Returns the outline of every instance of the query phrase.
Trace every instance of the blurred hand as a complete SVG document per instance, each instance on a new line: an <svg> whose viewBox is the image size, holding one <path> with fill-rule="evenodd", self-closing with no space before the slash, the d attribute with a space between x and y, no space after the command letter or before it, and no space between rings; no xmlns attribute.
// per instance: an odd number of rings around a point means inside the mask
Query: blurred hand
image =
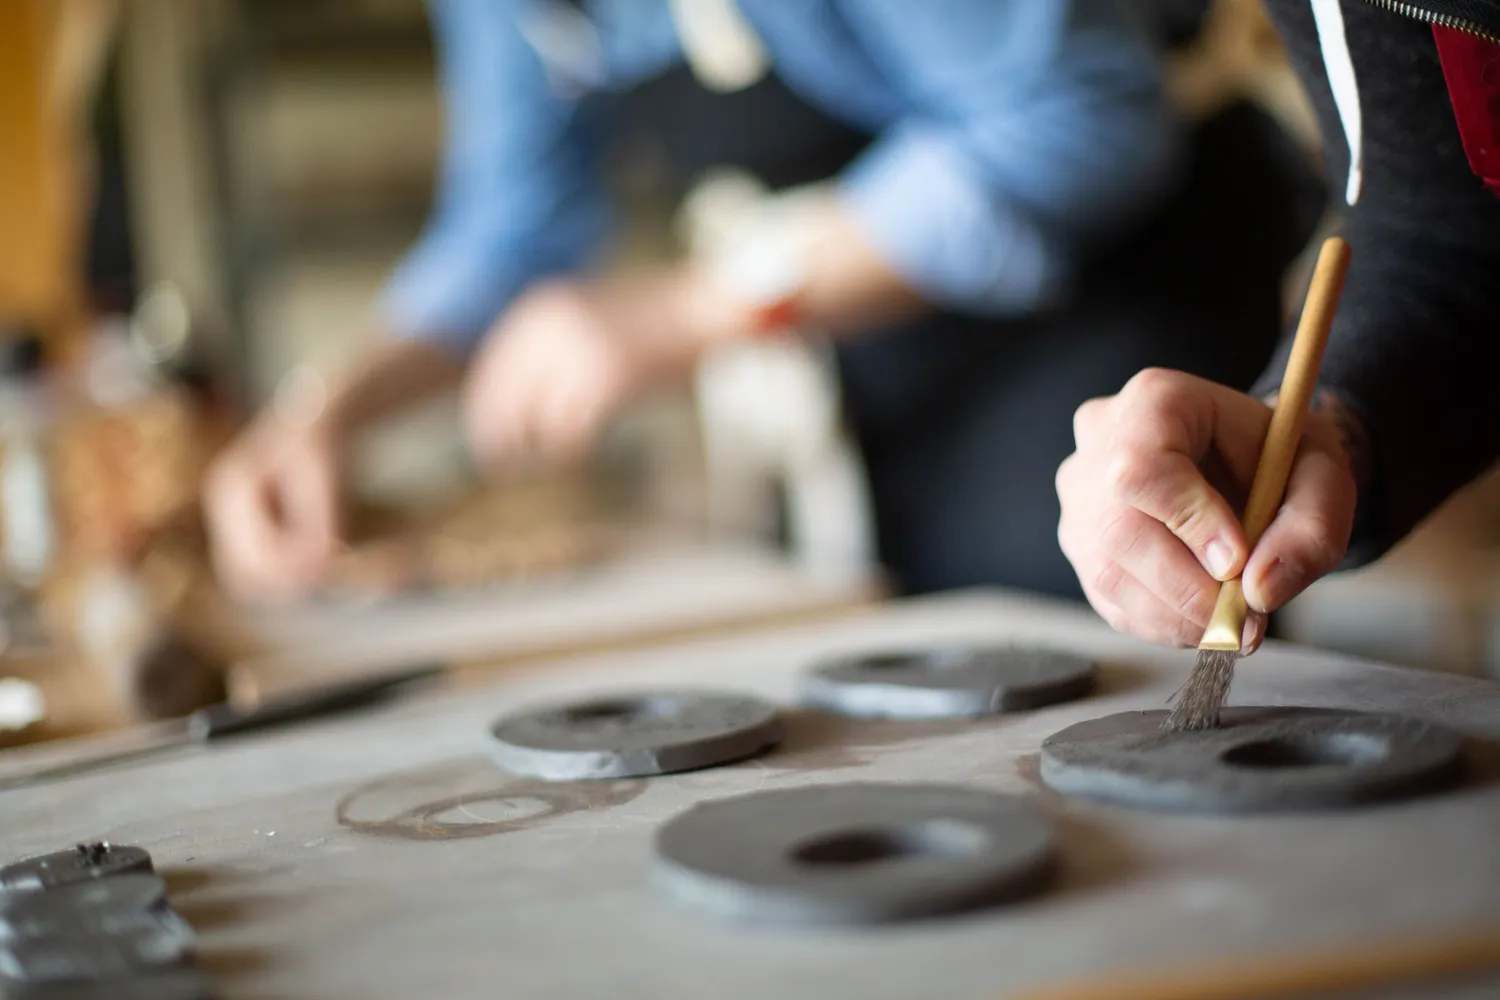
<svg viewBox="0 0 1500 1000"><path fill-rule="evenodd" d="M239 597L281 600L304 596L324 578L341 541L341 441L328 421L288 421L273 408L264 414L220 455L210 469L205 486L205 513L216 570L222 583Z"/></svg>
<svg viewBox="0 0 1500 1000"><path fill-rule="evenodd" d="M1060 467L1056 480L1061 506L1059 541L1095 609L1117 630L1163 644L1196 647L1209 620L1220 582L1241 573L1250 614L1245 627L1244 652L1252 652L1263 639L1267 613L1280 607L1341 562L1352 530L1357 490L1351 457L1332 412L1316 410L1309 414L1281 508L1252 553L1236 515L1248 494L1272 411L1265 403L1226 387L1179 372L1155 369L1139 373L1115 396L1087 401L1074 415L1076 450Z"/></svg>
<svg viewBox="0 0 1500 1000"><path fill-rule="evenodd" d="M737 310L728 301L716 301L712 286L686 273L669 272L611 285L562 280L535 287L520 297L487 335L469 373L464 392L464 417L471 444L481 460L493 463L529 454L558 458L574 457L592 443L607 418L629 397L655 382L688 374L709 344L730 334L713 327L734 322Z"/></svg>
<svg viewBox="0 0 1500 1000"><path fill-rule="evenodd" d="M459 360L434 343L380 333L374 345L335 378L325 378L307 369L296 370L283 384L271 406L219 456L209 470L204 489L205 516L216 569L225 588L241 596L262 599L286 599L303 596L327 578L342 541L343 455L353 436L393 414L456 384L463 369Z"/></svg>

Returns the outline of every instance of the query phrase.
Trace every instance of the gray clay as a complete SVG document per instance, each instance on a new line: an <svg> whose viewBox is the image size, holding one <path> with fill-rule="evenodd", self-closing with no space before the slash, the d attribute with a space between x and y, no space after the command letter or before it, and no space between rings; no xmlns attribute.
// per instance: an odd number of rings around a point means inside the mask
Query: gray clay
<svg viewBox="0 0 1500 1000"><path fill-rule="evenodd" d="M504 718L492 726L493 751L498 763L509 772L551 780L597 779L647 776L710 767L750 757L780 742L784 729L775 705L753 697L690 691L662 691L605 697L553 706Z"/></svg>
<svg viewBox="0 0 1500 1000"><path fill-rule="evenodd" d="M149 853L138 847L94 843L78 845L71 849L31 858L0 868L0 891L30 891L51 889L104 877L133 873L152 873L153 865Z"/></svg>
<svg viewBox="0 0 1500 1000"><path fill-rule="evenodd" d="M35 983L6 983L0 979L0 996L7 1000L213 1000L217 995L212 981L202 972L192 969L181 969L163 973L146 973L125 978L94 981Z"/></svg>
<svg viewBox="0 0 1500 1000"><path fill-rule="evenodd" d="M0 897L0 942L66 935L110 935L167 930L192 938L191 928L168 906L165 883L158 876L133 873L69 885L42 892L26 892Z"/></svg>
<svg viewBox="0 0 1500 1000"><path fill-rule="evenodd" d="M660 890L683 905L724 917L790 925L867 925L945 914L1019 898L1039 890L1051 874L1055 859L1051 826L1019 799L966 788L942 785L855 783L812 786L755 793L698 804L661 826L655 840L655 882Z"/></svg>
<svg viewBox="0 0 1500 1000"><path fill-rule="evenodd" d="M1333 809L1421 793L1443 785L1456 776L1462 764L1462 737L1436 724L1402 716L1322 709L1279 707L1237 707L1224 710L1218 729L1169 733L1161 728L1166 711L1122 713L1073 725L1043 742L1039 774L1046 784L1060 793L1153 810L1183 812L1244 813Z"/></svg>
<svg viewBox="0 0 1500 1000"><path fill-rule="evenodd" d="M146 974L170 971L189 962L194 952L194 937L179 924L117 934L72 934L42 938L9 940L0 945L0 982L44 983L125 979Z"/></svg>
<svg viewBox="0 0 1500 1000"><path fill-rule="evenodd" d="M813 668L801 679L801 699L808 705L839 714L856 717L910 719L965 718L1029 709L1082 697L1093 688L1096 670L1092 660L1053 651L1016 647L955 646L932 649L863 654L840 658Z"/></svg>

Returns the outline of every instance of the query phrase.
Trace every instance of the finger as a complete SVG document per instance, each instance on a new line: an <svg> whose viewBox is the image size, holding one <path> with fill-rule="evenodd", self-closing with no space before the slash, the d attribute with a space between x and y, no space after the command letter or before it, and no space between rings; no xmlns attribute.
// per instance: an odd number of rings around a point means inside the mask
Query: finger
<svg viewBox="0 0 1500 1000"><path fill-rule="evenodd" d="M470 446L479 462L486 465L500 465L518 451L520 442L518 423L521 414L523 382L517 379L507 356L498 355L487 359L474 372L464 389L464 410L466 431Z"/></svg>
<svg viewBox="0 0 1500 1000"><path fill-rule="evenodd" d="M564 452L572 457L577 457L593 445L607 421L620 404L625 395L622 378L617 368L607 364L600 364L589 367L569 383L565 390L559 392L557 398L557 420Z"/></svg>
<svg viewBox="0 0 1500 1000"><path fill-rule="evenodd" d="M1169 450L1131 447L1120 449L1111 460L1107 476L1110 494L1117 503L1131 507L1160 523L1183 543L1205 570L1217 580L1229 579L1241 570L1249 552L1242 529L1228 502L1205 478L1187 454Z"/></svg>
<svg viewBox="0 0 1500 1000"><path fill-rule="evenodd" d="M1112 422L1116 429L1112 445L1179 452L1197 463L1213 453L1224 462L1233 479L1248 483L1253 476L1272 411L1265 403L1231 388L1187 373L1163 369L1147 369L1137 374L1122 388Z"/></svg>
<svg viewBox="0 0 1500 1000"><path fill-rule="evenodd" d="M1352 530L1356 501L1356 489L1345 459L1321 447L1312 445L1305 439L1294 461L1283 504L1261 538L1244 572L1246 602L1255 610L1266 612L1280 608L1320 577L1334 570L1345 555Z"/></svg>
<svg viewBox="0 0 1500 1000"><path fill-rule="evenodd" d="M224 481L214 487L214 557L218 573L230 589L244 596L269 596L278 591L280 540L274 505L263 478L242 473Z"/></svg>
<svg viewBox="0 0 1500 1000"><path fill-rule="evenodd" d="M585 452L595 437L605 406L603 398L604 390L602 385L583 383L560 387L548 400L545 418L548 453L563 459L573 459Z"/></svg>
<svg viewBox="0 0 1500 1000"><path fill-rule="evenodd" d="M1105 619L1118 631L1156 644L1191 648L1201 642L1203 627L1191 622L1159 600L1138 581L1116 565L1106 563L1093 577L1093 582L1084 587L1086 596Z"/></svg>
<svg viewBox="0 0 1500 1000"><path fill-rule="evenodd" d="M340 513L340 490L335 463L330 455L320 449L299 447L283 459L283 464L276 481L281 517L280 541L288 573L300 584L312 584L322 578L337 549L341 534Z"/></svg>
<svg viewBox="0 0 1500 1000"><path fill-rule="evenodd" d="M1267 630L1268 618L1266 614L1251 610L1247 615L1242 636L1241 656L1249 656L1258 649L1263 641Z"/></svg>
<svg viewBox="0 0 1500 1000"><path fill-rule="evenodd" d="M1201 630L1207 627L1221 585L1203 568L1190 550L1159 521L1133 508L1121 508L1099 534L1107 557L1166 606Z"/></svg>

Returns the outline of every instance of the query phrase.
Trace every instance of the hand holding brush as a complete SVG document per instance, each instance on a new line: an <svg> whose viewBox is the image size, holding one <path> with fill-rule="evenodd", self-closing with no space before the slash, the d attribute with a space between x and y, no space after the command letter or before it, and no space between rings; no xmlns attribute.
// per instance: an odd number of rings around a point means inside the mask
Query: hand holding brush
<svg viewBox="0 0 1500 1000"><path fill-rule="evenodd" d="M1252 551L1279 510L1299 444L1349 262L1349 245L1336 237L1327 240L1322 247L1242 519L1247 543ZM1194 669L1164 725L1171 730L1205 729L1216 726L1232 680L1235 663L1241 652L1243 632L1248 609L1240 576L1223 581L1209 624L1200 643Z"/></svg>

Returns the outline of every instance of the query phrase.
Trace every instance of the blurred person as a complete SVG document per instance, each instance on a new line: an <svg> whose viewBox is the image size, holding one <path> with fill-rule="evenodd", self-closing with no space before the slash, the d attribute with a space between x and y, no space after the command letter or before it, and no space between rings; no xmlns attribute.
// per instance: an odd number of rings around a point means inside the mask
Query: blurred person
<svg viewBox="0 0 1500 1000"><path fill-rule="evenodd" d="M341 458L351 437L388 415L461 379L466 432L479 458L497 466L529 454L568 459L584 451L612 412L640 390L687 374L708 350L766 333L765 304L692 261L607 281L592 274L611 229L599 151L637 93L688 64L709 82L699 118L671 122L691 139L718 136L720 160L756 155L740 132L774 146L781 118L733 117L733 90L693 45L705 18L742 16L755 44L737 53L740 70L761 51L786 100L825 122L830 140L776 162L818 166L836 182L799 223L804 252L793 289L771 310L835 337L844 402L867 468L881 558L906 593L985 583L1078 595L1078 585L1056 544L1053 473L1071 446L1071 411L1145 365L1170 365L1243 386L1260 370L1278 335L1280 271L1307 236L1285 207L1301 192L1279 164L1275 128L1243 111L1190 134L1171 109L1152 42L1133 5L1112 0L820 0L816 2L431 0L446 108L446 147L433 220L385 290L378 346L330 383L314 407L271 405L214 466L206 501L217 566L227 584L247 596L294 596L318 585L340 541Z"/></svg>
<svg viewBox="0 0 1500 1000"><path fill-rule="evenodd" d="M1175 370L1143 370L1114 395L1088 401L1076 413L1076 450L1058 470L1059 538L1095 608L1119 630L1161 643L1191 647L1201 641L1220 582L1242 572L1249 607L1244 648L1252 652L1264 636L1268 615L1335 568L1371 563L1500 456L1500 411L1493 388L1500 352L1500 82L1500 1L1414 2L1398 13L1361 0L1286 0L1266 4L1318 114L1327 172L1343 196L1341 233L1352 247L1351 264L1320 374L1320 385L1280 510L1252 552L1235 516L1250 486L1291 340L1248 394Z"/></svg>

